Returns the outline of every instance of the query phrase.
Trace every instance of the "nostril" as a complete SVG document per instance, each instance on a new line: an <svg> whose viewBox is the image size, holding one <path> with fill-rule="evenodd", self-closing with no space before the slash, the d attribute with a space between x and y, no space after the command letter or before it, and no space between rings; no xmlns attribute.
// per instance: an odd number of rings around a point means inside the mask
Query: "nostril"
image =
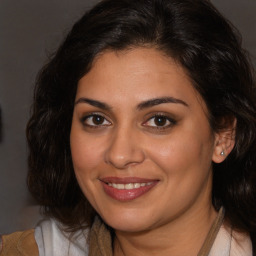
<svg viewBox="0 0 256 256"><path fill-rule="evenodd" d="M138 164L144 161L145 155L144 157L143 146L139 143L140 139L137 135L135 138L134 130L127 126L128 127L123 127L118 130L114 134L105 150L105 162L113 166L118 169L125 169L132 165Z"/></svg>

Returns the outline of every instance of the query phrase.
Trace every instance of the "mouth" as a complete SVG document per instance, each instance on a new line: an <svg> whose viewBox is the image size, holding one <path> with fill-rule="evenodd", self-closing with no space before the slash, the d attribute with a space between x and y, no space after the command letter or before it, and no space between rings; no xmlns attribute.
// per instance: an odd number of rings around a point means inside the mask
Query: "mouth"
<svg viewBox="0 0 256 256"><path fill-rule="evenodd" d="M145 179L133 177L122 178L112 177L109 177L101 179L100 180L103 186L103 188L106 194L112 198L119 201L130 201L135 199L145 194L151 190L159 181L157 180Z"/></svg>
<svg viewBox="0 0 256 256"><path fill-rule="evenodd" d="M141 187L149 186L154 183L152 182L149 182L145 183L131 183L125 184L111 183L107 183L109 187L110 186L114 188L121 190L123 189L128 190L133 189L137 189Z"/></svg>

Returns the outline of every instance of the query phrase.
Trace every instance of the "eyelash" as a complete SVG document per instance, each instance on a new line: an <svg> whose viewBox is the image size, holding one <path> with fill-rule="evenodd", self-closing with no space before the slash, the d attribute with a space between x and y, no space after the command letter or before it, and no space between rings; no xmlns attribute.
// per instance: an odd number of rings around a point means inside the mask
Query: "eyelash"
<svg viewBox="0 0 256 256"><path fill-rule="evenodd" d="M157 114L154 114L156 115L150 117L147 121L142 124L142 126L147 127L151 129L164 130L170 128L177 123L174 119L167 116L161 113ZM110 126L112 123L106 119L103 115L96 113L92 113L81 118L81 122L84 126L92 129L99 128L103 127ZM149 125L146 123L148 123L152 120L154 123L155 124L156 118L162 118L164 122L164 124L163 125ZM101 118L102 123L97 124L93 123L94 124L87 124L88 120L91 122L94 122L95 120L93 121L93 118ZM104 122L107 122L107 124L104 124ZM166 126L166 122L170 122L167 124Z"/></svg>
<svg viewBox="0 0 256 256"><path fill-rule="evenodd" d="M160 114L156 114L148 119L147 121L143 123L143 126L147 126L148 127L152 129L164 130L170 128L177 123L174 119L167 116L163 114L159 113ZM155 126L150 125L148 126L147 123L151 120L155 120L153 121L155 124L156 118L160 118L164 119L164 123L165 122L163 126L159 125L160 126L155 125ZM166 126L166 122L170 122L167 124Z"/></svg>
<svg viewBox="0 0 256 256"><path fill-rule="evenodd" d="M99 128L103 126L110 126L112 123L106 119L103 115L95 113L93 113L88 115L87 115L81 118L81 123L85 126L91 128ZM93 122L93 118L102 118L103 124L90 124L86 123L87 121L91 119L91 122ZM104 122L108 122L108 124L104 124Z"/></svg>

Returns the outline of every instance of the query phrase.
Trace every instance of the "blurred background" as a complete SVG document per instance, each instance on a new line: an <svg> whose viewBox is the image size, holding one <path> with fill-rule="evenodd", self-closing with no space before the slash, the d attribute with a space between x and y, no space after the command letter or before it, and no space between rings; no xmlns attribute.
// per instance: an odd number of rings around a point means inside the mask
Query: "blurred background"
<svg viewBox="0 0 256 256"><path fill-rule="evenodd" d="M25 129L29 114L32 97L33 86L36 75L41 66L46 62L47 56L57 48L60 42L67 33L75 21L88 9L98 1L96 0L27 0L0 0L0 109L1 107L0 117L2 125L0 132L0 234L9 233L15 231L33 227L40 218L39 212L39 208L30 196L26 188L27 156L27 151L25 135ZM215 5L239 30L243 37L243 45L251 54L254 65L256 66L256 0L211 0Z"/></svg>

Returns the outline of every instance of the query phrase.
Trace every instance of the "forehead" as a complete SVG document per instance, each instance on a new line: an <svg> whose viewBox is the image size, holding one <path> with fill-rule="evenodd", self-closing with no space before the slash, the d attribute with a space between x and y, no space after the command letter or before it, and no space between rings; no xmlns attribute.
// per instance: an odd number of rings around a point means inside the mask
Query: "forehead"
<svg viewBox="0 0 256 256"><path fill-rule="evenodd" d="M77 97L91 97L103 101L113 101L121 98L123 103L130 100L131 103L135 101L139 102L147 100L150 98L163 97L167 96L179 98L188 102L193 102L197 101L200 105L204 104L199 94L195 89L189 77L181 66L170 57L165 56L162 52L151 48L137 48L123 51L107 51L98 56L95 60L90 71L85 76L81 78L78 84Z"/></svg>

